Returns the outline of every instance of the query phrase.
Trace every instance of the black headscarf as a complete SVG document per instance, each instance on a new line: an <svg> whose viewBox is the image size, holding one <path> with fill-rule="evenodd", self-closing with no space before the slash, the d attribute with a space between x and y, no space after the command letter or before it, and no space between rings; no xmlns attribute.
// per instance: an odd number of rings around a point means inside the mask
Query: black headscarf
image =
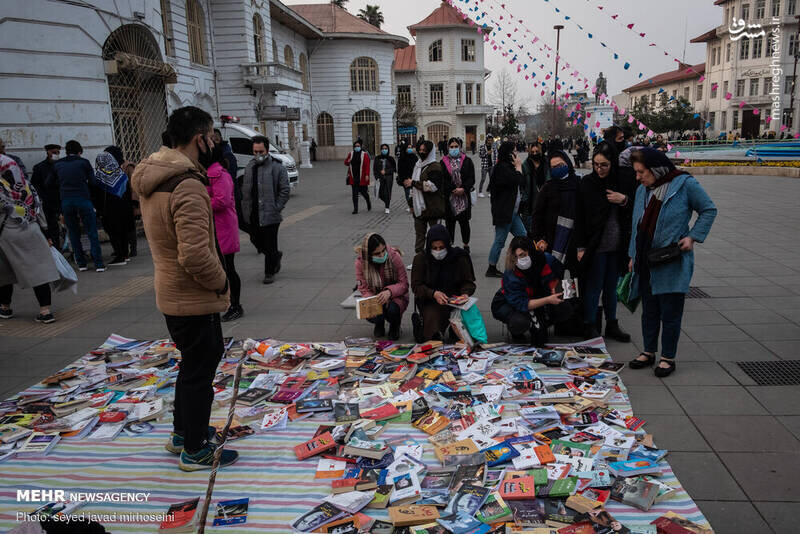
<svg viewBox="0 0 800 534"><path fill-rule="evenodd" d="M611 165L608 176L604 179L601 179L594 168L588 178L595 180L604 180L604 182L607 186L607 189L617 190L618 184L619 158L614 146L607 141L605 139L596 146L592 154L592 163L594 160L594 156L598 154L602 155L610 161Z"/></svg>
<svg viewBox="0 0 800 534"><path fill-rule="evenodd" d="M117 146L112 145L105 148L104 151L110 154L114 157L117 162L119 166L122 166L124 162L124 156L122 150Z"/></svg>
<svg viewBox="0 0 800 534"><path fill-rule="evenodd" d="M458 247L453 247L450 234L444 225L438 224L430 227L427 234L425 249L427 267L426 280L426 285L436 290L441 291L448 295L455 294L460 286L462 280L455 280L454 264L461 256L466 255L465 251ZM434 241L443 241L446 245L448 253L444 259L440 260L435 260L431 253L431 246Z"/></svg>

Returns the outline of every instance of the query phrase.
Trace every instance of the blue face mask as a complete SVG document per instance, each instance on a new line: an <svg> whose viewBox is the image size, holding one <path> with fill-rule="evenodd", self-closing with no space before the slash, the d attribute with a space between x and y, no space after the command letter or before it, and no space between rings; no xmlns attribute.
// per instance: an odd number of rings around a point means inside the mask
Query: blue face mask
<svg viewBox="0 0 800 534"><path fill-rule="evenodd" d="M380 256L374 256L372 257L372 261L377 264L383 264L387 261L388 257L388 251L386 251Z"/></svg>
<svg viewBox="0 0 800 534"><path fill-rule="evenodd" d="M356 146L355 148L354 146L354 150L355 152L359 152L361 151L361 147L360 146Z"/></svg>
<svg viewBox="0 0 800 534"><path fill-rule="evenodd" d="M414 149L410 147L406 149L408 154L413 154Z"/></svg>
<svg viewBox="0 0 800 534"><path fill-rule="evenodd" d="M460 149L458 148L450 148L449 151L449 155L454 158L458 157L460 154Z"/></svg>
<svg viewBox="0 0 800 534"><path fill-rule="evenodd" d="M388 155L388 149L382 149L381 152L382 155Z"/></svg>
<svg viewBox="0 0 800 534"><path fill-rule="evenodd" d="M567 165L559 165L559 166L552 168L550 173L551 177L557 179L561 179L565 177L569 174L569 169Z"/></svg>

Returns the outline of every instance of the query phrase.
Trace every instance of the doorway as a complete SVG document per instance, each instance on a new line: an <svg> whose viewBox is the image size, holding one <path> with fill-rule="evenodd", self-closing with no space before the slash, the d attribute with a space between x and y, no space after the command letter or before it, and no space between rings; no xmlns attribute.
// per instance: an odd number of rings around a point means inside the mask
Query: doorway
<svg viewBox="0 0 800 534"><path fill-rule="evenodd" d="M467 125L465 131L465 137L463 151L470 151L474 154L477 147L477 125Z"/></svg>
<svg viewBox="0 0 800 534"><path fill-rule="evenodd" d="M743 138L758 138L760 126L760 116L753 114L753 110L744 110L742 115L741 136Z"/></svg>
<svg viewBox="0 0 800 534"><path fill-rule="evenodd" d="M380 120L378 113L372 110L367 109L357 112L353 117L353 141L360 138L362 142L362 148L367 151L370 155L375 155L380 140L378 135Z"/></svg>

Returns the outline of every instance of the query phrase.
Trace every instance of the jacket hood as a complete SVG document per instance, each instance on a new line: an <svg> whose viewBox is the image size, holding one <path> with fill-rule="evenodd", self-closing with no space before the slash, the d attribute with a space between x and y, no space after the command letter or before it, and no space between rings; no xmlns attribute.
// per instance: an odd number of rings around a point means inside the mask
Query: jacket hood
<svg viewBox="0 0 800 534"><path fill-rule="evenodd" d="M560 157L564 160L568 167L570 176L575 174L573 163L570 157L564 151L559 149L551 150L547 153L547 159L548 169L550 166L550 162L552 157L556 156Z"/></svg>
<svg viewBox="0 0 800 534"><path fill-rule="evenodd" d="M223 175L225 171L224 167L220 163L216 162L207 168L206 175L210 178L217 178Z"/></svg>
<svg viewBox="0 0 800 534"><path fill-rule="evenodd" d="M198 164L177 150L163 147L157 152L152 154L137 166L132 178L132 188L139 196L149 197L158 187L171 178L186 174L191 174L198 178L206 185L209 185L205 172Z"/></svg>

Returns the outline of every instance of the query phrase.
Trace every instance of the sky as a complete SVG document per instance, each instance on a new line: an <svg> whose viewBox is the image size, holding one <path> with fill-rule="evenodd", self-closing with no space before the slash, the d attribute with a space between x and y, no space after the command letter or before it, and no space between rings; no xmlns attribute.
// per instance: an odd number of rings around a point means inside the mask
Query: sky
<svg viewBox="0 0 800 534"><path fill-rule="evenodd" d="M657 74L676 69L677 65L673 58L684 59L689 65L705 61L705 44L690 44L690 39L722 24L722 8L714 5L714 0L586 0L485 0L484 5L501 3L545 43L554 48L556 44L554 25L562 23L565 27L561 32L561 58L590 80L592 87L600 70L608 80L608 95L615 95L628 87ZM379 5L384 15L383 30L413 40L406 27L423 19L440 4L438 0L349 0L345 7L354 15L367 4ZM516 77L519 96L530 110L541 101L540 87L535 87L515 70L501 54L485 43L485 65L495 73L507 67ZM528 39L526 49L539 61L545 61L545 69L536 72L552 71L554 56L548 59ZM287 5L303 3L327 3L327 0L283 0ZM504 22L499 20L496 11L485 10L503 26ZM634 23L634 32L626 28L627 23ZM493 75L488 82L490 93L493 86ZM630 63L628 71L622 67L626 61ZM619 53L619 59L613 60L613 52ZM600 46L600 41L608 44L607 49ZM620 14L616 20L611 19L612 14ZM583 32L576 27L576 23L584 27ZM645 38L640 38L638 32L645 32ZM587 31L593 34L592 40L587 37ZM669 57L664 55L665 50L671 53ZM658 47L647 46L652 42ZM557 14L554 8L562 9ZM599 5L605 6L601 12Z"/></svg>

